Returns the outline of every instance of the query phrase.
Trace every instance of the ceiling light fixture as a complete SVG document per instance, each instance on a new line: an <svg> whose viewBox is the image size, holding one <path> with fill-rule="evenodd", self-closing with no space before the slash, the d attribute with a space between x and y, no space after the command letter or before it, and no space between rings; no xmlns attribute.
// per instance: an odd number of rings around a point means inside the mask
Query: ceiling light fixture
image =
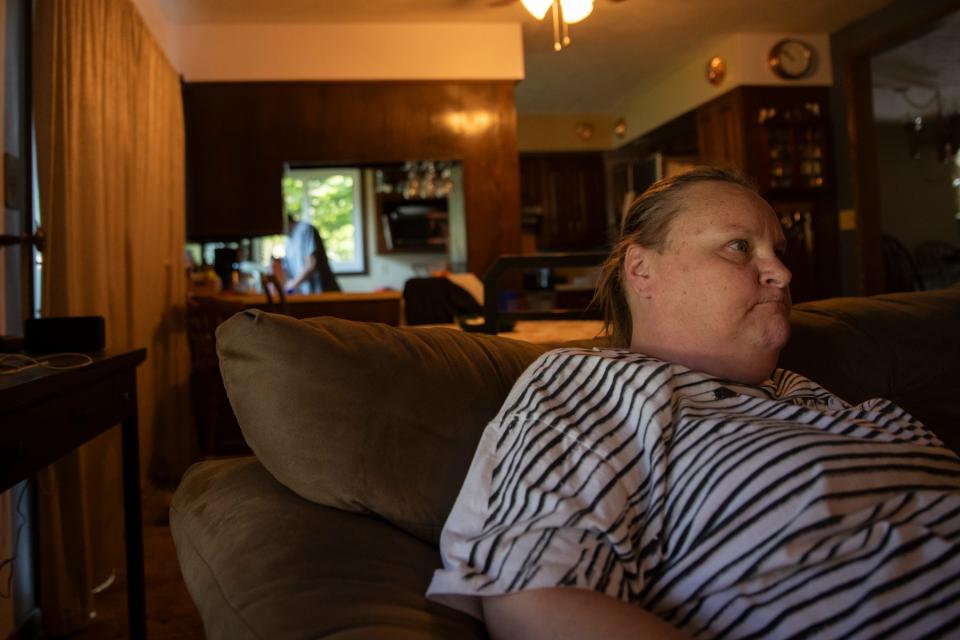
<svg viewBox="0 0 960 640"><path fill-rule="evenodd" d="M553 3L553 0L521 0L522 5L538 20L542 20Z"/></svg>
<svg viewBox="0 0 960 640"><path fill-rule="evenodd" d="M538 20L542 20L549 9L553 9L554 37L554 51L559 51L570 44L568 25L580 22L591 14L593 10L594 0L520 0L524 7Z"/></svg>
<svg viewBox="0 0 960 640"><path fill-rule="evenodd" d="M931 92L928 100L924 102L913 99L910 95L911 86L894 88L895 92L904 100L911 109L906 113L904 127L908 136L909 151L912 158L917 161L921 156L921 146L934 146L937 150L940 163L947 163L955 160L960 152L960 113L954 105L954 113L945 114L939 87L921 87Z"/></svg>
<svg viewBox="0 0 960 640"><path fill-rule="evenodd" d="M583 20L592 13L594 4L593 0L560 0L559 3L561 5L563 20L569 24L574 24Z"/></svg>

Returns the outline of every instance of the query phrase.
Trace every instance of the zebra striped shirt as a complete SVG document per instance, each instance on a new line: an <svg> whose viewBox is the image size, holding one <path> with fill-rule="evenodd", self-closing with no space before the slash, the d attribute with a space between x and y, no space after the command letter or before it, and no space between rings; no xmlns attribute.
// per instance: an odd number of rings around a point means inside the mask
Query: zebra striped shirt
<svg viewBox="0 0 960 640"><path fill-rule="evenodd" d="M542 356L518 379L501 410L485 430L466 479L441 536L443 567L433 577L427 596L481 617L478 597L563 585L594 590L649 610L692 636L711 638L887 638L960 637L960 459L906 412L884 399L852 406L800 375L781 370L759 387L734 383L624 350L558 349Z"/></svg>

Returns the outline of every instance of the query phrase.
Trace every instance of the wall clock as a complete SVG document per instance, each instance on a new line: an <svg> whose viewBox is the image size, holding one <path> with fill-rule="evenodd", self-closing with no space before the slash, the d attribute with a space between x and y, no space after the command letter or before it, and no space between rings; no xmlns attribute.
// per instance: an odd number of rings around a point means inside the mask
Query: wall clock
<svg viewBox="0 0 960 640"><path fill-rule="evenodd" d="M804 41L788 38L779 41L771 48L768 58L768 63L772 71L781 78L792 80L804 77L811 71L814 61L814 48Z"/></svg>

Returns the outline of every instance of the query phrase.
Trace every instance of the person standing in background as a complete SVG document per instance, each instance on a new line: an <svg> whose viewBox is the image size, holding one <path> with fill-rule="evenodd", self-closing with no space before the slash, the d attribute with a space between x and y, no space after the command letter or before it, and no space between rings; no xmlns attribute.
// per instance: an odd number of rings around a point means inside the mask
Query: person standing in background
<svg viewBox="0 0 960 640"><path fill-rule="evenodd" d="M304 294L335 291L341 291L329 264L322 239L314 226L303 220L298 220L293 213L288 213L288 233L285 257L283 264L285 293L297 293Z"/></svg>

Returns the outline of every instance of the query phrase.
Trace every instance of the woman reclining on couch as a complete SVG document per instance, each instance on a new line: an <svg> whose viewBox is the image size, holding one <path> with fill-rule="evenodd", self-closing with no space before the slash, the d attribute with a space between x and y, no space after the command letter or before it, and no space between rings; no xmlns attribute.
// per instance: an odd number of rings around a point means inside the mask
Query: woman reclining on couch
<svg viewBox="0 0 960 640"><path fill-rule="evenodd" d="M960 637L960 460L917 421L887 400L872 400L853 407L804 377L774 367L789 334L790 273L780 260L785 241L773 209L740 177L719 169L703 168L656 183L634 203L624 222L621 239L606 264L600 293L610 333L621 349L562 349L542 355L518 380L497 417L488 425L440 541L445 568L436 572L427 594L484 619L493 638L815 637L820 638Z"/></svg>

